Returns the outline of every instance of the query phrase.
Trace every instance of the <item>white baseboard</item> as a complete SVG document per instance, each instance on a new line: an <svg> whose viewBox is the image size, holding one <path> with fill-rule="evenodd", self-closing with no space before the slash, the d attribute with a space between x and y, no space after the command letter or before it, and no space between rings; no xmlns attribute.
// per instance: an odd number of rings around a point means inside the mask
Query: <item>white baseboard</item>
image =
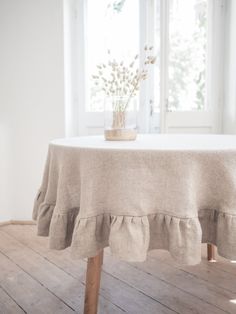
<svg viewBox="0 0 236 314"><path fill-rule="evenodd" d="M9 221L3 221L5 222L0 222L0 226L2 226L11 224L11 222Z"/></svg>
<svg viewBox="0 0 236 314"><path fill-rule="evenodd" d="M35 225L36 223L35 221L31 220L10 220L8 221L0 222L0 226L8 225L12 224L13 225Z"/></svg>

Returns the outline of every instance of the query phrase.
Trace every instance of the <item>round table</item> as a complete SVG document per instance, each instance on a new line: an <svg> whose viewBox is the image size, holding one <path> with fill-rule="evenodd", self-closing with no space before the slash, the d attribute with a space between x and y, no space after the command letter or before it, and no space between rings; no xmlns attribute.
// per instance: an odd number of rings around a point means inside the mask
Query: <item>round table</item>
<svg viewBox="0 0 236 314"><path fill-rule="evenodd" d="M33 218L37 220L38 235L49 236L50 248L61 249L71 246L72 255L76 258L90 257L91 269L98 269L102 259L100 252L109 245L112 253L122 259L129 261L144 261L150 249L167 249L178 263L193 264L199 263L201 259L201 242L217 245L219 254L229 259L236 259L236 135L153 135L138 135L137 141L123 141L113 142L105 141L102 136L92 136L60 139L50 142L42 183L35 200ZM92 277L87 275L90 283Z"/></svg>

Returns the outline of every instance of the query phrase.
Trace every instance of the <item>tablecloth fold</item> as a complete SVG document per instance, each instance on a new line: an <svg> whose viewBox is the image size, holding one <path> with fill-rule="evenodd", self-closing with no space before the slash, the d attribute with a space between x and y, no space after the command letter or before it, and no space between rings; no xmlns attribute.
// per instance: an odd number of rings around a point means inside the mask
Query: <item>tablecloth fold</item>
<svg viewBox="0 0 236 314"><path fill-rule="evenodd" d="M37 220L37 234L40 236L49 236L49 245L51 249L61 250L71 246L73 258L82 258L94 256L103 248L110 246L112 253L116 256L127 261L146 261L148 250L159 249L164 249L168 250L174 259L180 263L192 265L199 263L201 259L201 243L211 243L217 246L219 255L232 260L236 259L235 235L236 231L236 216L223 213L213 210L208 210L200 211L199 217L191 218L179 218L168 215L158 213L140 217L128 216L117 216L105 214L81 219L78 218L79 208L68 209L67 213L59 213L55 210L55 204L50 205L44 202L45 192L39 190L34 203L33 219Z"/></svg>

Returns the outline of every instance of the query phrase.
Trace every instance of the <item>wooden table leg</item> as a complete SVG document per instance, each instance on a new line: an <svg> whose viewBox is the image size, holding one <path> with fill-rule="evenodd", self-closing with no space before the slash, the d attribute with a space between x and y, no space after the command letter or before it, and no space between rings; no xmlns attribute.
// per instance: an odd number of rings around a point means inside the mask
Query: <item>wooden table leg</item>
<svg viewBox="0 0 236 314"><path fill-rule="evenodd" d="M213 262L215 262L216 261L215 256L215 246L212 244L208 243L207 246L207 257L208 261Z"/></svg>
<svg viewBox="0 0 236 314"><path fill-rule="evenodd" d="M87 266L86 279L85 297L84 306L84 314L97 314L98 303L99 295L100 282L101 274L101 268L103 260L103 249L98 255L94 257L88 258Z"/></svg>

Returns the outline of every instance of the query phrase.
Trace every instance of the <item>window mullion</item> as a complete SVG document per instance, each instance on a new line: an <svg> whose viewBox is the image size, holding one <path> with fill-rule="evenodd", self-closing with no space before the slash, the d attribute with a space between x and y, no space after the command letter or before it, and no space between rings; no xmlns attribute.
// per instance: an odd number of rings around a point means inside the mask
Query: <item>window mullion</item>
<svg viewBox="0 0 236 314"><path fill-rule="evenodd" d="M139 0L139 47L140 63L140 67L142 63L142 60L144 60L144 52L143 48L147 42L147 2L144 0ZM147 85L145 80L142 85L141 83L139 95L139 106L138 123L139 131L145 134L148 130L148 126L147 105L146 107L147 99Z"/></svg>
<svg viewBox="0 0 236 314"><path fill-rule="evenodd" d="M169 76L168 78L169 48L169 0L161 0L160 26L160 132L165 134L166 130L166 112L168 108L168 84Z"/></svg>
<svg viewBox="0 0 236 314"><path fill-rule="evenodd" d="M80 121L84 121L85 117L86 106L87 100L87 57L86 59L87 51L87 43L86 39L87 27L87 0L77 0L77 29L78 35L77 54L78 62L77 66L78 76L78 84L76 89L77 93L77 98L79 109L78 114L78 118ZM79 124L78 126L79 130L79 135L83 135L86 134L86 125L83 123Z"/></svg>
<svg viewBox="0 0 236 314"><path fill-rule="evenodd" d="M214 130L216 132L222 131L221 119L223 111L223 78L222 73L223 73L224 47L223 43L224 39L224 24L225 4L225 0L208 0L208 27L207 42L208 42L207 53L207 110L212 113L212 119L215 121Z"/></svg>
<svg viewBox="0 0 236 314"><path fill-rule="evenodd" d="M146 45L150 46L154 46L154 22L155 24L154 18L155 14L154 9L154 0L140 0L139 4L140 6L140 12L139 17L140 21L139 25L140 37L140 66L145 57L144 46ZM148 80L143 82L140 87L140 101L138 122L139 130L144 133L149 132L150 130L150 106L152 105L152 101L154 96L154 67L149 69Z"/></svg>
<svg viewBox="0 0 236 314"><path fill-rule="evenodd" d="M76 0L72 1L64 1L64 43L65 41L64 56L65 82L65 126L66 136L75 136L85 134L85 123L80 122L84 121L85 109L86 87L85 47L85 27L86 13L85 9L87 0Z"/></svg>

